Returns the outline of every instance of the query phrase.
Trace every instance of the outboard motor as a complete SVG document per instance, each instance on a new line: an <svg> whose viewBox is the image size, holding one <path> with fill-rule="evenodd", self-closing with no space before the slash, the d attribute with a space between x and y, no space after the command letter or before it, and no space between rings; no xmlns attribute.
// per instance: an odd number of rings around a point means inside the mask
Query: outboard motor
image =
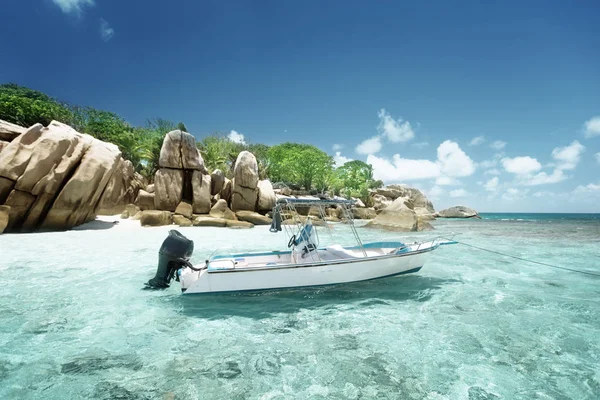
<svg viewBox="0 0 600 400"><path fill-rule="evenodd" d="M194 249L193 241L187 238L176 230L170 230L168 236L164 241L159 251L159 258L157 271L155 277L150 280L146 283L147 288L160 289L168 288L177 271L181 268L191 265L189 261Z"/></svg>

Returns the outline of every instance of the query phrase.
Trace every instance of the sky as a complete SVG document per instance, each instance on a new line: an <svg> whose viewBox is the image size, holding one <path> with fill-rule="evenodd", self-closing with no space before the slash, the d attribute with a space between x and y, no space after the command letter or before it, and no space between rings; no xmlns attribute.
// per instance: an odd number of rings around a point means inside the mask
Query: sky
<svg viewBox="0 0 600 400"><path fill-rule="evenodd" d="M143 125L148 118L159 117L183 123L199 139L216 131L230 134L232 140L270 144L292 141L313 144L335 157L337 164L356 158L373 164L375 177L387 183L402 183L422 189L438 209L461 204L486 212L600 212L600 2L592 1L573 2L546 0L488 2L468 1L292 1L78 0L3 0L0 29L0 83L12 82L40 90L62 101L114 111L134 125Z"/></svg>

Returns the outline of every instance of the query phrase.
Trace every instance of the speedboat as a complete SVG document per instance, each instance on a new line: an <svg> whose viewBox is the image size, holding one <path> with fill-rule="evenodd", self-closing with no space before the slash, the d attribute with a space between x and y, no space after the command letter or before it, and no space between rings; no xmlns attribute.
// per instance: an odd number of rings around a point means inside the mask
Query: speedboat
<svg viewBox="0 0 600 400"><path fill-rule="evenodd" d="M354 202L341 200L313 200L285 198L278 200L272 212L273 222L269 231L278 233L285 230L289 237L286 250L278 251L225 254L217 251L201 265L194 265L189 261L193 251L193 242L174 229L170 231L159 252L159 263L156 276L145 284L151 288L167 288L173 278L179 281L183 294L207 294L325 286L364 281L418 272L423 266L427 255L442 245L457 243L441 238L408 244L398 241L389 241L362 243L354 224L350 207ZM296 209L310 208L312 216L317 209L321 217L318 221L324 221L326 207L335 207L339 209L358 243L353 246L343 246L336 244L321 247L316 225L310 216L300 216Z"/></svg>

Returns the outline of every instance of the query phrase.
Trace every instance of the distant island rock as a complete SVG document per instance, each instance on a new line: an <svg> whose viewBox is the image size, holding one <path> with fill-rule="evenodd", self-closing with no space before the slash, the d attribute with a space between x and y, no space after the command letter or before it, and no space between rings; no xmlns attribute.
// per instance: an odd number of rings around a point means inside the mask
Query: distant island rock
<svg viewBox="0 0 600 400"><path fill-rule="evenodd" d="M481 218L476 210L470 208L465 206L457 206L439 211L436 215L440 218Z"/></svg>

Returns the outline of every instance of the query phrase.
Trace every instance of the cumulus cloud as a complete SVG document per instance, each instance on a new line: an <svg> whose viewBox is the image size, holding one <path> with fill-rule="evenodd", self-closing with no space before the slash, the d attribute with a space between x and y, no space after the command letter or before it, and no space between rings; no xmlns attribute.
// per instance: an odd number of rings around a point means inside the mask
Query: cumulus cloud
<svg viewBox="0 0 600 400"><path fill-rule="evenodd" d="M438 156L438 161L441 166L441 170L442 174L452 177L463 177L472 175L475 170L475 164L471 158L461 149L457 143L449 140L447 140L440 144L437 150Z"/></svg>
<svg viewBox="0 0 600 400"><path fill-rule="evenodd" d="M441 176L436 179L435 184L438 185L443 186L456 185L461 184L459 183L461 182L454 178L446 176Z"/></svg>
<svg viewBox="0 0 600 400"><path fill-rule="evenodd" d="M595 184L591 183L587 185L580 185L573 191L576 193L600 193L600 184Z"/></svg>
<svg viewBox="0 0 600 400"><path fill-rule="evenodd" d="M484 143L485 141L485 137L483 136L478 136L474 138L473 138L470 143L469 145L472 146L477 146Z"/></svg>
<svg viewBox="0 0 600 400"><path fill-rule="evenodd" d="M340 144L334 144L332 147L333 151L335 152L339 151L343 149L344 145Z"/></svg>
<svg viewBox="0 0 600 400"><path fill-rule="evenodd" d="M438 199L445 193L444 189L439 186L435 185L431 189L427 190L424 191L428 198L431 199Z"/></svg>
<svg viewBox="0 0 600 400"><path fill-rule="evenodd" d="M381 109L378 114L379 120L378 130L380 134L386 137L391 142L396 143L410 141L415 135L409 122L407 121L403 121L401 117L397 120L394 120L390 114L385 109Z"/></svg>
<svg viewBox="0 0 600 400"><path fill-rule="evenodd" d="M490 147L496 150L500 150L504 149L507 143L499 140L497 140L490 144Z"/></svg>
<svg viewBox="0 0 600 400"><path fill-rule="evenodd" d="M600 136L600 116L595 116L589 120L584 123L584 134L586 138L590 138L598 136Z"/></svg>
<svg viewBox="0 0 600 400"><path fill-rule="evenodd" d="M452 198L467 197L469 194L466 190L461 188L462 189L456 189L449 192L450 197Z"/></svg>
<svg viewBox="0 0 600 400"><path fill-rule="evenodd" d="M52 0L54 4L55 4L61 9L63 13L68 14L73 14L78 15L82 12L85 7L91 7L95 5L95 0Z"/></svg>
<svg viewBox="0 0 600 400"><path fill-rule="evenodd" d="M235 143L244 144L246 144L245 139L243 134L241 134L234 130L231 130L231 131L228 136L229 140Z"/></svg>
<svg viewBox="0 0 600 400"><path fill-rule="evenodd" d="M563 147L558 147L553 150L552 156L557 162L556 168L563 170L570 170L575 169L580 160L580 156L585 149L586 148L577 141L573 141L570 145Z"/></svg>
<svg viewBox="0 0 600 400"><path fill-rule="evenodd" d="M392 161L370 154L367 158L367 163L372 165L374 177L385 182L398 182L408 180L416 180L436 178L440 175L440 166L435 162L429 160L405 159L398 154L393 155Z"/></svg>
<svg viewBox="0 0 600 400"><path fill-rule="evenodd" d="M502 164L504 168L507 172L513 173L519 175L528 175L534 172L539 171L542 167L540 163L534 158L527 156L521 156L523 157L507 158L502 158Z"/></svg>
<svg viewBox="0 0 600 400"><path fill-rule="evenodd" d="M102 39L106 42L108 42L115 35L115 31L114 30L105 19L100 19L100 34Z"/></svg>
<svg viewBox="0 0 600 400"><path fill-rule="evenodd" d="M337 151L333 157L333 158L335 165L336 169L337 168L343 165L347 162L351 161L353 160L347 157L343 156L342 156L340 151Z"/></svg>
<svg viewBox="0 0 600 400"><path fill-rule="evenodd" d="M371 155L376 153L380 151L382 147L381 139L378 135L373 137L365 140L357 146L356 146L355 150L358 154L362 154Z"/></svg>
<svg viewBox="0 0 600 400"><path fill-rule="evenodd" d="M497 190L499 182L499 178L498 177L494 177L489 180L483 185L486 191L490 191L492 192Z"/></svg>
<svg viewBox="0 0 600 400"><path fill-rule="evenodd" d="M371 154L367 158L367 163L372 164L375 178L387 182L397 182L409 180L436 179L443 183L456 182L453 178L463 177L472 175L475 170L475 164L470 157L464 153L457 143L448 140L439 145L437 151L438 157L436 161L432 161L424 159L410 159L402 158L398 153L393 156L391 161Z"/></svg>
<svg viewBox="0 0 600 400"><path fill-rule="evenodd" d="M561 169L555 169L552 174L548 174L545 172L541 172L528 178L523 180L521 183L528 186L535 186L540 185L557 183L562 181L566 179L567 177Z"/></svg>

